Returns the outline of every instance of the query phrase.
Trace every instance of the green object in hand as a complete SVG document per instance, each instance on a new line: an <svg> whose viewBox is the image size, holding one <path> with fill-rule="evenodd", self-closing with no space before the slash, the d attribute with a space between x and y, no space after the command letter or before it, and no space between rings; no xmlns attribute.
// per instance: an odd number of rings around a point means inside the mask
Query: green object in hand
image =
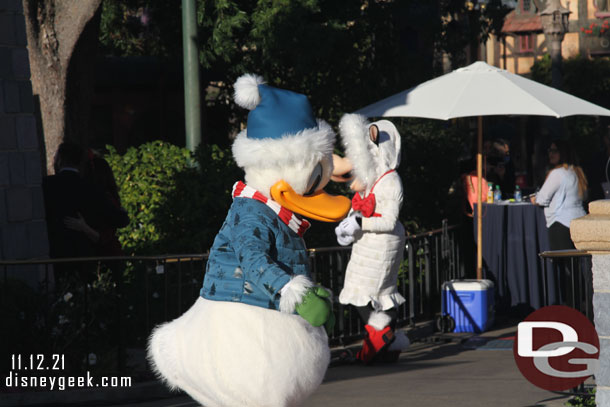
<svg viewBox="0 0 610 407"><path fill-rule="evenodd" d="M330 298L330 292L321 287L315 287L315 291L318 296L326 299L329 307L329 316L327 320L324 324L325 329L328 335L332 333L335 323L335 318L334 314L332 310L332 302Z"/></svg>
<svg viewBox="0 0 610 407"><path fill-rule="evenodd" d="M309 289L303 297L301 303L295 306L296 312L313 326L317 327L323 325L332 319L334 324L334 317L330 300L330 295L327 291L320 287L314 287Z"/></svg>
<svg viewBox="0 0 610 407"><path fill-rule="evenodd" d="M312 288L315 292L317 296L324 298L329 298L330 300L330 295L329 291L319 286L317 286Z"/></svg>

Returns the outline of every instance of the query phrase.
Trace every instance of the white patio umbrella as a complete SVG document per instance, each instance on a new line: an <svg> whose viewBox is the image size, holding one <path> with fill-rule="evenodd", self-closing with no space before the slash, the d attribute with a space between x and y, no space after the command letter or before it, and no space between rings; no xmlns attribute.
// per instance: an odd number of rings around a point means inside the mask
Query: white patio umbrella
<svg viewBox="0 0 610 407"><path fill-rule="evenodd" d="M574 115L610 116L610 110L601 107L569 94L479 61L472 64L431 80L360 109L354 113L369 117L414 117L446 120L454 118L478 116L478 142L477 165L478 191L482 190L482 116L497 115L529 115L563 117ZM482 279L482 201L478 193L477 218L477 279Z"/></svg>

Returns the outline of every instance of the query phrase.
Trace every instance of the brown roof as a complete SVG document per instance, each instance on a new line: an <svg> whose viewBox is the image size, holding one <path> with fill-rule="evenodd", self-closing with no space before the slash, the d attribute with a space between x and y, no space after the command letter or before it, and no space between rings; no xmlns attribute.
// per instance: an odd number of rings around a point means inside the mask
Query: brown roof
<svg viewBox="0 0 610 407"><path fill-rule="evenodd" d="M535 14L525 14L517 15L514 10L508 14L505 19L502 30L503 33L528 32L538 31L542 31L542 27L540 17Z"/></svg>

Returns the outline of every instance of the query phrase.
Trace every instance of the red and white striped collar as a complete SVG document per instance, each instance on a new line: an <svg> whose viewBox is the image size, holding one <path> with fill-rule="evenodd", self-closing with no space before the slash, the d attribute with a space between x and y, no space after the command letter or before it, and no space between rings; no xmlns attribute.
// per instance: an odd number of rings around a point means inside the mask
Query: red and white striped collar
<svg viewBox="0 0 610 407"><path fill-rule="evenodd" d="M251 198L264 203L273 210L284 223L299 236L302 237L306 230L310 227L310 223L306 220L298 217L291 211L283 207L276 202L268 198L253 188L248 186L240 180L234 184L232 194L233 198L241 197L244 198Z"/></svg>

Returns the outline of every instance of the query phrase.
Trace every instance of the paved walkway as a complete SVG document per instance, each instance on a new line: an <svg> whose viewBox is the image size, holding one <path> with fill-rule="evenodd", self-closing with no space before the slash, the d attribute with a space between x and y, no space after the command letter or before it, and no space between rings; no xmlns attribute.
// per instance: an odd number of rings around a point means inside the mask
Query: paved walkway
<svg viewBox="0 0 610 407"><path fill-rule="evenodd" d="M398 364L371 366L335 364L329 368L325 381L303 407L331 406L336 407L362 407L406 406L429 407L445 406L458 407L531 407L536 406L563 407L568 398L535 387L522 377L515 363L511 349L484 350L481 345L494 338L505 338L515 335L516 323L505 328L495 329L477 337L467 334L453 334L429 337L427 341L414 343L410 349L402 354ZM168 398L143 402L104 403L105 406L126 407L194 407L199 405L186 396L180 394Z"/></svg>
<svg viewBox="0 0 610 407"><path fill-rule="evenodd" d="M468 349L459 342L437 344L416 343L409 351L403 353L398 363L390 366L345 366L329 369L324 383L304 407L324 406L345 407L368 406L372 407L401 406L436 407L440 406L463 407L515 407L538 406L556 407L563 406L567 398L537 388L529 383L521 374L515 364L512 350L478 350Z"/></svg>

